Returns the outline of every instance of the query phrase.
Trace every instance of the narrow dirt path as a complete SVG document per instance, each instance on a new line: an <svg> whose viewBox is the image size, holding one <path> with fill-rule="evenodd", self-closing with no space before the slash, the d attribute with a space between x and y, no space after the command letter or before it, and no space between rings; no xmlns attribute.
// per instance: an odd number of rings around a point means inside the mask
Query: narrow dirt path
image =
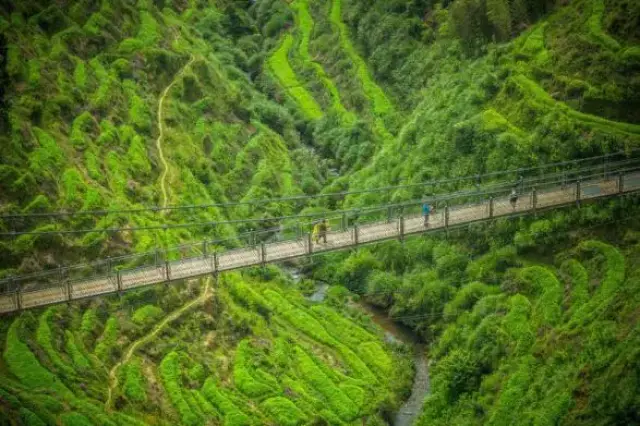
<svg viewBox="0 0 640 426"><path fill-rule="evenodd" d="M195 57L191 55L189 62L185 65L164 90L159 100L157 116L159 134L156 141L156 145L163 168L160 180L160 184L162 195L162 208L166 207L168 204L168 193L166 183L169 170L169 166L164 154L162 147L162 141L164 137L163 110L164 101L170 90L174 85L183 75L189 66L195 61Z"/></svg>
<svg viewBox="0 0 640 426"><path fill-rule="evenodd" d="M167 316L148 333L132 343L128 348L119 362L115 364L109 372L109 381L108 394L104 409L109 410L111 405L113 392L118 385L118 381L117 374L120 367L128 362L139 347L145 344L158 335L167 325L180 317L187 311L194 306L205 302L212 295L211 290L211 277L208 277L205 283L203 291L201 295L184 305Z"/></svg>

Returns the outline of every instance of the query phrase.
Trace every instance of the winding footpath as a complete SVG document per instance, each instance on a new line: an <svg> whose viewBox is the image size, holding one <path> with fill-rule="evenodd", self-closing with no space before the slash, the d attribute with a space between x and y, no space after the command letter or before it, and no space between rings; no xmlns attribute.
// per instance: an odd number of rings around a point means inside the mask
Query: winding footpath
<svg viewBox="0 0 640 426"><path fill-rule="evenodd" d="M195 57L191 55L189 62L185 65L164 90L159 100L157 116L158 120L158 127L159 135L156 141L156 145L160 160L163 166L163 169L160 180L160 184L162 195L162 207L165 208L168 204L168 193L166 184L166 180L169 170L169 166L162 149L162 142L164 137L163 110L164 101L171 89L175 84L182 77L189 66L195 61Z"/></svg>
<svg viewBox="0 0 640 426"><path fill-rule="evenodd" d="M121 360L113 366L109 372L109 383L107 399L105 403L105 409L109 410L112 403L113 396L113 392L118 385L118 379L117 375L119 368L128 362L139 347L145 344L155 337L170 323L181 317L183 314L193 307L203 303L212 296L211 287L211 277L207 277L206 281L201 295L184 305L167 316L159 323L147 334L132 343L125 352Z"/></svg>

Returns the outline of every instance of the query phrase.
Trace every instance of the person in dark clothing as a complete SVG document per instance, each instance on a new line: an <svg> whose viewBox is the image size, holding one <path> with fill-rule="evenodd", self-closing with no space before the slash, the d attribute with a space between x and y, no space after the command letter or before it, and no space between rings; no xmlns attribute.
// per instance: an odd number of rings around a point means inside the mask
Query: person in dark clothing
<svg viewBox="0 0 640 426"><path fill-rule="evenodd" d="M518 196L516 188L515 187L513 188L509 198L512 208L513 209L515 210L518 199Z"/></svg>

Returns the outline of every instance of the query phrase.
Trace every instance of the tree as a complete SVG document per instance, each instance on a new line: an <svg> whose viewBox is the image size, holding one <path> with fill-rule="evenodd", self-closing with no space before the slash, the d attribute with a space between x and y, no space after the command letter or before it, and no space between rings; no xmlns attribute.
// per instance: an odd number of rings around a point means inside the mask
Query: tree
<svg viewBox="0 0 640 426"><path fill-rule="evenodd" d="M511 17L507 0L486 0L487 17L492 27L492 35L496 41L507 41L511 32Z"/></svg>

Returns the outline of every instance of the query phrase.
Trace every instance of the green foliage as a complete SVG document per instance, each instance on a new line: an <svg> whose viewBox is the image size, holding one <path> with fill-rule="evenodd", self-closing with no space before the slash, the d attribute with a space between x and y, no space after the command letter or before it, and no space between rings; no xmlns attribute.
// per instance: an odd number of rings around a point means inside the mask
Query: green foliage
<svg viewBox="0 0 640 426"><path fill-rule="evenodd" d="M30 426L46 426L46 423L41 419L34 413L23 407L19 409L20 415L20 419L25 425Z"/></svg>
<svg viewBox="0 0 640 426"><path fill-rule="evenodd" d="M73 167L64 171L62 178L62 186L65 203L70 206L79 206L83 195L86 190L86 185L79 171Z"/></svg>
<svg viewBox="0 0 640 426"><path fill-rule="evenodd" d="M68 398L72 395L68 388L63 384L51 373L42 366L38 361L27 345L21 341L18 334L21 322L20 319L15 319L9 328L7 335L7 340L3 354L7 367L12 374L16 377L27 387L31 389L49 389L54 391L63 397Z"/></svg>
<svg viewBox="0 0 640 426"><path fill-rule="evenodd" d="M208 378L203 385L202 392L210 402L216 406L220 412L224 413L225 425L241 426L250 425L250 418L239 409L225 394L216 384L212 378Z"/></svg>
<svg viewBox="0 0 640 426"><path fill-rule="evenodd" d="M360 292L364 290L366 280L372 270L379 269L379 262L368 250L361 250L350 255L348 259L343 263L338 271L337 276L338 281L352 291Z"/></svg>
<svg viewBox="0 0 640 426"><path fill-rule="evenodd" d="M107 321L103 331L97 342L94 353L103 363L110 362L116 349L116 341L118 337L119 326L118 319L112 316Z"/></svg>
<svg viewBox="0 0 640 426"><path fill-rule="evenodd" d="M80 372L86 372L90 370L91 364L81 349L79 348L74 335L71 331L65 329L65 350L71 358L76 369Z"/></svg>
<svg viewBox="0 0 640 426"><path fill-rule="evenodd" d="M620 45L614 38L610 36L603 30L602 25L603 16L604 14L605 4L604 0L592 0L591 2L592 9L592 13L586 23L589 34L596 43L600 44L609 49L614 50L620 49Z"/></svg>
<svg viewBox="0 0 640 426"><path fill-rule="evenodd" d="M172 404L179 413L182 423L188 425L195 425L200 424L201 420L199 416L194 411L193 407L190 406L183 390L180 369L180 360L181 354L177 352L171 352L165 356L160 364L159 369L163 385Z"/></svg>
<svg viewBox="0 0 640 426"><path fill-rule="evenodd" d="M332 0L330 16L331 21L339 30L341 46L348 55L350 60L355 64L357 71L357 75L362 85L366 95L371 101L373 110L375 114L381 116L392 112L393 106L380 87L375 82L371 76L367 66L365 62L357 52L350 40L348 28L342 20L341 0Z"/></svg>
<svg viewBox="0 0 640 426"><path fill-rule="evenodd" d="M448 321L452 321L464 312L471 310L477 301L488 295L497 293L499 291L494 287L488 286L479 282L472 282L462 287L455 295L454 298L445 305L444 312L445 317Z"/></svg>
<svg viewBox="0 0 640 426"><path fill-rule="evenodd" d="M297 367L300 373L311 386L324 398L330 409L336 413L342 420L350 420L354 419L357 413L353 403L340 389L336 388L332 381L323 372L316 364L312 358L301 348L296 346L294 350L297 361Z"/></svg>
<svg viewBox="0 0 640 426"><path fill-rule="evenodd" d="M80 328L80 332L83 339L85 339L93 334L96 330L98 326L98 318L96 310L93 308L89 308L84 311L82 317Z"/></svg>
<svg viewBox="0 0 640 426"><path fill-rule="evenodd" d="M136 310L132 315L132 319L136 324L144 326L148 326L156 322L159 318L163 316L163 310L159 307L152 305L144 305Z"/></svg>
<svg viewBox="0 0 640 426"><path fill-rule="evenodd" d="M39 145L29 156L29 169L37 176L41 176L47 174L54 174L60 170L64 163L64 153L53 138L53 137L43 130L38 128L34 128L34 132L36 136Z"/></svg>
<svg viewBox="0 0 640 426"><path fill-rule="evenodd" d="M92 116L89 112L86 111L74 119L70 136L70 140L74 147L79 150L83 150L91 143L90 138L87 134L94 126L94 120Z"/></svg>
<svg viewBox="0 0 640 426"><path fill-rule="evenodd" d="M63 426L92 426L92 422L85 416L79 413L75 412L65 413L61 415L61 421Z"/></svg>
<svg viewBox="0 0 640 426"><path fill-rule="evenodd" d="M74 73L74 79L76 86L80 89L84 89L87 84L87 75L85 63L82 61L78 61L75 68Z"/></svg>
<svg viewBox="0 0 640 426"><path fill-rule="evenodd" d="M296 76L288 61L288 55L294 40L290 34L286 34L281 45L274 53L269 60L269 65L274 73L286 90L296 101L306 116L310 119L316 119L322 116L322 110L315 100L303 86L301 85Z"/></svg>
<svg viewBox="0 0 640 426"><path fill-rule="evenodd" d="M144 100L140 97L136 95L133 95L130 100L129 113L129 120L138 130L148 132L151 127L151 119L149 110Z"/></svg>
<svg viewBox="0 0 640 426"><path fill-rule="evenodd" d="M135 358L123 367L125 379L123 386L123 393L128 400L134 403L145 403L147 400L147 391L146 393L147 385L146 380L142 372L140 359Z"/></svg>
<svg viewBox="0 0 640 426"><path fill-rule="evenodd" d="M297 408L295 404L288 399L281 397L274 397L266 400L261 404L261 408L266 412L280 425L293 426L303 424L308 419L301 410Z"/></svg>
<svg viewBox="0 0 640 426"><path fill-rule="evenodd" d="M54 338L49 323L52 317L55 313L55 308L49 308L39 317L39 324L36 333L36 342L42 347L48 358L49 358L56 370L66 374L74 374L74 369L65 362L64 362L56 347L54 349Z"/></svg>
<svg viewBox="0 0 640 426"><path fill-rule="evenodd" d="M534 307L534 311L532 319L535 327L543 326L552 327L559 323L561 316L561 303L563 294L563 290L554 273L546 268L537 266L522 269L521 273L523 278L532 282L540 289L541 295L538 299L537 303Z"/></svg>
<svg viewBox="0 0 640 426"><path fill-rule="evenodd" d="M235 385L243 392L247 395L254 398L262 398L272 395L278 390L279 386L276 378L264 371L256 369L252 366L252 353L248 340L243 340L237 345L233 372Z"/></svg>

